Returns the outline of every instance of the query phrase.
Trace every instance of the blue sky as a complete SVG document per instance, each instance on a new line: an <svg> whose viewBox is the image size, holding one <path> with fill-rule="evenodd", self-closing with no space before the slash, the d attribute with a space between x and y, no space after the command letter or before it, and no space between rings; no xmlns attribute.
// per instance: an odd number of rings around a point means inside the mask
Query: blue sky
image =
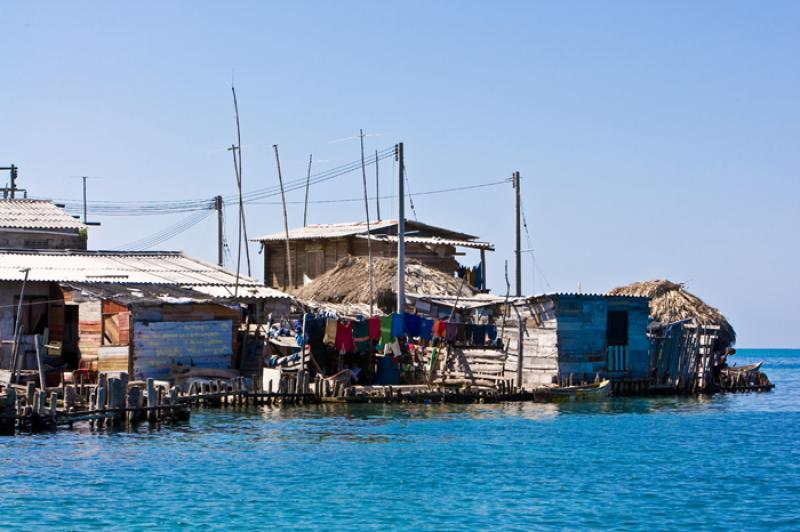
<svg viewBox="0 0 800 532"><path fill-rule="evenodd" d="M0 162L20 165L20 184L39 197L80 198L80 175L90 175L89 200L182 200L232 194L236 190L230 153L224 150L235 140L230 84L234 71L242 118L245 191L277 184L272 144L279 144L286 179L303 178L309 153L314 153L316 172L359 158L357 139L334 142L365 130L367 153L404 141L411 192L499 181L518 169L523 175L523 201L539 270L533 281L530 254L525 257L524 290L601 291L636 280L667 278L680 282L727 314L739 332L739 346L797 346L800 286L796 273L798 263L800 90L799 4L795 2L91 2L14 2L1 2ZM503 260L513 261L513 189L505 185L452 194L416 197L414 203L419 220L473 233L498 245L489 259L489 286L503 292ZM91 230L90 246L108 249L144 237L187 216L94 217L104 224ZM215 221L210 218L160 246L215 260ZM362 194L358 171L311 188L311 200L354 198ZM311 204L308 221L318 223L363 219L362 203ZM247 206L250 235L280 231L283 217L277 204ZM381 165L382 194L394 187L390 160ZM290 225L302 225L302 206L290 204ZM235 241L235 211L229 210L228 239ZM384 218L397 211L389 200L382 203ZM254 272L262 268L253 246ZM302 200L302 192L293 192L288 200Z"/></svg>

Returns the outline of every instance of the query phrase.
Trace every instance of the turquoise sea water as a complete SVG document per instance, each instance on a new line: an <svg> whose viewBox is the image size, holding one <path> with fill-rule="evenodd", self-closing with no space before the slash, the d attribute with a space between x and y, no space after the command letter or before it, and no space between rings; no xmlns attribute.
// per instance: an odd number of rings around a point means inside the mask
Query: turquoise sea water
<svg viewBox="0 0 800 532"><path fill-rule="evenodd" d="M436 529L663 529L800 529L800 350L739 350L738 363L764 359L766 371L777 387L772 393L691 398L613 399L607 402L560 405L539 404L394 406L376 405L307 407L196 412L187 424L128 432L63 431L53 435L19 436L0 439L0 507L3 529L136 529L219 528Z"/></svg>

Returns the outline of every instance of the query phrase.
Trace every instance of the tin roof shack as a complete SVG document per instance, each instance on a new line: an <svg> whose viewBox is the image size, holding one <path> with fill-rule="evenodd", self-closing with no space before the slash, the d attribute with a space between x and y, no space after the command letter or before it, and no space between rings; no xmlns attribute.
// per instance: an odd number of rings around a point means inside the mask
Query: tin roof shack
<svg viewBox="0 0 800 532"><path fill-rule="evenodd" d="M590 294L564 294L560 293L536 296L515 301L514 306L524 319L525 331L523 342L523 386L531 388L556 383L592 382L597 376L615 381L636 381L649 379L649 341L647 335L649 298L643 297ZM509 349L507 372L516 373L518 361L519 328L506 329L504 337Z"/></svg>
<svg viewBox="0 0 800 532"><path fill-rule="evenodd" d="M269 313L284 315L295 301L290 295L264 286L257 280L240 276L237 289L236 275L222 268L186 256L178 252L144 252L41 250L0 250L0 371L10 374L12 347L17 309L27 268L28 276L23 295L21 348L16 369L37 370L33 339L35 335L47 336L48 352L52 357L48 365L74 371L81 362L90 369L96 369L98 350L103 344L104 325L102 304L99 299L83 301L79 304L65 295L61 285L86 285L98 290L107 286L125 287L156 296L178 290L187 290L186 296L201 300L211 300L216 303L246 305L245 317L252 322L268 318ZM124 317L114 325L124 330Z"/></svg>
<svg viewBox="0 0 800 532"><path fill-rule="evenodd" d="M296 288L309 283L322 274L333 269L341 259L352 256L359 257L368 257L367 222L337 224L311 225L289 231L292 277L291 287L286 266L286 236L284 232L261 236L253 240L261 243L264 251L264 277L266 286L281 288ZM493 244L478 241L476 236L406 220L406 257L451 275L461 267L456 257L463 255L457 248L477 249L481 251L481 266L470 273L473 285L486 290L485 275L485 250L494 251ZM373 257L397 257L397 220L370 221Z"/></svg>
<svg viewBox="0 0 800 532"><path fill-rule="evenodd" d="M226 370L236 367L234 353L238 353L238 334L242 313L240 308L226 305L199 298L196 291L173 287L75 284L64 287L65 300L77 305L89 315L98 318L99 335L91 335L87 342L97 354L97 370L102 373L115 372L126 372L137 380L153 379L174 380L173 368L191 368L196 376L202 375L205 370ZM206 372L207 375L224 376L218 372Z"/></svg>
<svg viewBox="0 0 800 532"><path fill-rule="evenodd" d="M87 230L86 226L49 200L19 199L2 199L0 203L0 248L17 249L68 249L85 250L87 246Z"/></svg>

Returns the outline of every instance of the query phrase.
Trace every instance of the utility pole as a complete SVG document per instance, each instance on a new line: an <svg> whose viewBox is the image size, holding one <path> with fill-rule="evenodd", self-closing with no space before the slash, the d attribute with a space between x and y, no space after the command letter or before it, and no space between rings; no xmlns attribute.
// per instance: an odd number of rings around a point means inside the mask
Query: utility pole
<svg viewBox="0 0 800 532"><path fill-rule="evenodd" d="M522 282L521 259L521 207L520 184L520 173L517 171L512 174L512 181L515 192L515 254L516 276L516 297L522 297Z"/></svg>
<svg viewBox="0 0 800 532"><path fill-rule="evenodd" d="M214 199L215 210L217 211L217 220L218 258L218 264L220 267L224 266L223 245L223 199L221 195L217 195Z"/></svg>
<svg viewBox="0 0 800 532"><path fill-rule="evenodd" d="M11 195L11 199L15 198L16 185L16 181L18 176L18 168L13 164L9 167L10 173L10 179Z"/></svg>
<svg viewBox="0 0 800 532"><path fill-rule="evenodd" d="M364 149L363 137L364 139L363 129L361 129L359 134L361 151L361 163L364 193L367 233L368 265L369 289L369 294L370 316L374 316L373 283L373 267L371 243L371 232L369 211L368 202L368 192L365 166Z"/></svg>
<svg viewBox="0 0 800 532"><path fill-rule="evenodd" d="M522 294L521 250L521 206L520 183L520 173L516 170L512 175L512 181L515 191L515 250L516 272L516 296L521 298ZM522 314L517 312L519 325L518 338L518 350L516 384L517 389L521 389L523 381L524 336L524 331L525 323Z"/></svg>
<svg viewBox="0 0 800 532"><path fill-rule="evenodd" d="M275 154L279 180L282 201L284 222L286 251L286 265L288 277L288 286L293 287L294 285L293 281L289 234L288 223L288 217L286 205L284 189L279 158L278 145L273 145Z"/></svg>
<svg viewBox="0 0 800 532"><path fill-rule="evenodd" d="M241 256L242 238L243 216L243 203L242 198L241 175L239 171L239 166L236 153L239 148L235 145L231 145L231 147L227 149L232 152L234 169L236 178L239 197L238 225L237 228L238 237L237 256L236 280L234 293L234 297L238 297L238 289L241 270Z"/></svg>
<svg viewBox="0 0 800 532"><path fill-rule="evenodd" d="M404 239L405 227L405 205L404 182L403 178L404 172L404 158L403 143L397 143L395 154L397 160L398 176L398 251L397 262L398 280L397 303L397 312L401 313L405 312L405 243Z"/></svg>
<svg viewBox="0 0 800 532"><path fill-rule="evenodd" d="M307 225L307 212L309 192L310 184L310 180L312 161L313 154L309 154L309 158L307 176L306 186L305 193L304 212L303 221L303 226L306 227Z"/></svg>
<svg viewBox="0 0 800 532"><path fill-rule="evenodd" d="M19 379L19 374L17 370L19 347L21 337L23 320L22 311L26 285L29 277L30 268L24 268L19 272L24 273L17 310L16 320L14 326L14 337L12 349L11 364L10 368L12 373L10 382L18 383Z"/></svg>
<svg viewBox="0 0 800 532"><path fill-rule="evenodd" d="M16 186L16 181L18 177L18 167L13 164L7 167L0 167L0 171L4 171L6 170L10 171L10 187L1 189L3 190L4 199L11 199L15 199L16 191L18 190ZM27 198L27 191L25 191L25 195Z"/></svg>
<svg viewBox="0 0 800 532"><path fill-rule="evenodd" d="M87 222L87 182L88 176L82 176L83 198L83 223L86 224Z"/></svg>
<svg viewBox="0 0 800 532"><path fill-rule="evenodd" d="M375 152L375 167L376 189L376 197L377 221L379 222L381 221L380 206L380 198L379 175L379 164L378 149Z"/></svg>

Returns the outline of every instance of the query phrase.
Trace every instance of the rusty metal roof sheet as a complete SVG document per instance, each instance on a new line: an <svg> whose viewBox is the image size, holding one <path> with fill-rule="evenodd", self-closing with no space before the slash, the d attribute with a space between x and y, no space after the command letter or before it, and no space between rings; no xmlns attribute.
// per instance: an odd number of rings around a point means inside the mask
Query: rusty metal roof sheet
<svg viewBox="0 0 800 532"><path fill-rule="evenodd" d="M185 286L193 288L206 287L233 288L236 283L236 274L217 266L185 255L179 252L136 252L112 251L0 250L0 281L21 281L24 277L23 268L30 268L28 281L84 283L152 284ZM249 288L260 289L264 286L256 279L239 276L239 291ZM262 297L292 297L287 294L274 290L268 294L259 290Z"/></svg>
<svg viewBox="0 0 800 532"><path fill-rule="evenodd" d="M41 230L54 229L65 230L63 229L78 230L86 227L78 220L74 218L63 209L55 205L52 201L46 200L22 199L5 199L0 201L0 228L35 229Z"/></svg>

